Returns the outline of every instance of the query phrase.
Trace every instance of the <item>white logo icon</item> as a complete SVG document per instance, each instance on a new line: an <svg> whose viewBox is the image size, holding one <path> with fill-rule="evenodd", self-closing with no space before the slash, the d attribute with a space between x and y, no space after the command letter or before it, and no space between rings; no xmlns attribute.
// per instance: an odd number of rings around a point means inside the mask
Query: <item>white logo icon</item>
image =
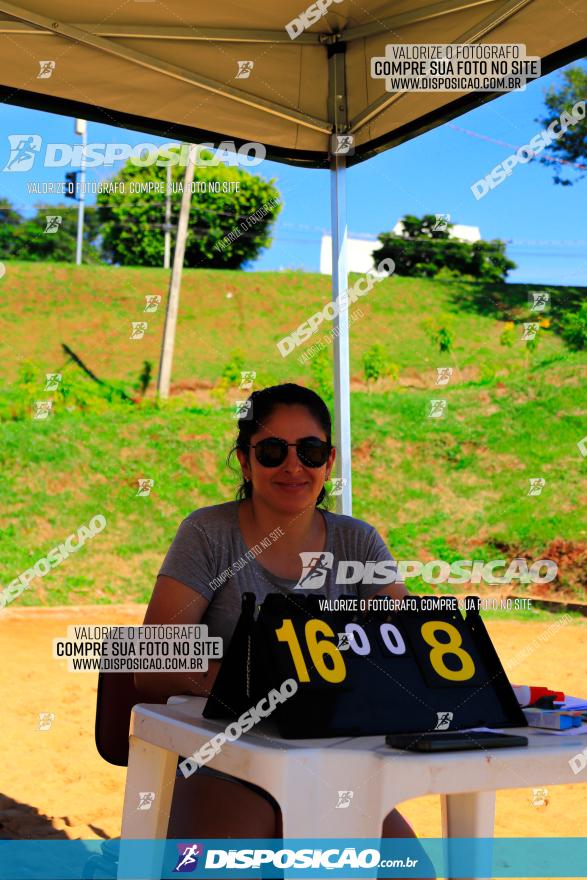
<svg viewBox="0 0 587 880"><path fill-rule="evenodd" d="M154 480L147 478L139 478L138 481L139 487L135 497L139 496L144 497L149 496L152 489L154 485Z"/></svg>
<svg viewBox="0 0 587 880"><path fill-rule="evenodd" d="M55 718L55 713L49 712L39 712L39 725L37 729L41 731L45 731L50 729Z"/></svg>
<svg viewBox="0 0 587 880"><path fill-rule="evenodd" d="M46 376L46 384L44 390L47 391L53 391L58 390L59 386L61 382L62 378L61 374L57 373L47 373Z"/></svg>
<svg viewBox="0 0 587 880"><path fill-rule="evenodd" d="M44 229L44 233L54 234L58 231L62 223L62 216L58 215L46 215L46 228Z"/></svg>
<svg viewBox="0 0 587 880"><path fill-rule="evenodd" d="M436 385L447 385L452 377L453 371L453 367L441 367L437 369L437 376Z"/></svg>
<svg viewBox="0 0 587 880"><path fill-rule="evenodd" d="M41 137L38 135L23 134L19 135L8 135L11 152L9 159L3 170L6 172L20 172L29 171L33 166L36 154L40 149L42 141Z"/></svg>
<svg viewBox="0 0 587 880"><path fill-rule="evenodd" d="M546 292L537 292L533 291L528 294L529 299L529 303L533 312L542 312L549 307L550 299L550 293Z"/></svg>
<svg viewBox="0 0 587 880"><path fill-rule="evenodd" d="M328 570L332 569L334 557L332 552L322 552L306 551L299 554L302 562L302 573L298 582L293 589L320 589L325 583Z"/></svg>
<svg viewBox="0 0 587 880"><path fill-rule="evenodd" d="M37 78L50 78L56 67L56 62L52 60L45 61L39 61L40 69L39 73L37 74Z"/></svg>
<svg viewBox="0 0 587 880"><path fill-rule="evenodd" d="M430 406L429 407L428 418L441 418L445 416L447 408L447 399L433 399L429 401Z"/></svg>
<svg viewBox="0 0 587 880"><path fill-rule="evenodd" d="M351 155L354 151L354 135L346 134L341 135L339 134L332 135L331 152L334 155Z"/></svg>
<svg viewBox="0 0 587 880"><path fill-rule="evenodd" d="M549 801L547 788L536 788L532 790L532 794L531 805L535 807L544 807L548 806Z"/></svg>
<svg viewBox="0 0 587 880"><path fill-rule="evenodd" d="M434 730L444 730L449 729L452 720L454 716L452 712L437 712L437 722Z"/></svg>
<svg viewBox="0 0 587 880"><path fill-rule="evenodd" d="M4 263L0 262L0 279L3 278L6 272L6 268Z"/></svg>
<svg viewBox="0 0 587 880"><path fill-rule="evenodd" d="M142 339L148 326L147 322L132 322L132 327L131 334L129 338L132 339Z"/></svg>
<svg viewBox="0 0 587 880"><path fill-rule="evenodd" d="M338 650L342 651L349 650L351 643L354 639L354 633L341 632L336 634L338 638L337 646Z"/></svg>
<svg viewBox="0 0 587 880"><path fill-rule="evenodd" d="M545 478L529 478L530 486L528 493L527 492L528 496L537 496L541 495L543 489L546 483Z"/></svg>
<svg viewBox="0 0 587 880"><path fill-rule="evenodd" d="M345 487L347 482L346 478L342 477L332 477L332 486L329 495L333 497L340 496L342 495L344 487Z"/></svg>
<svg viewBox="0 0 587 880"><path fill-rule="evenodd" d="M151 807L155 798L155 792L139 792L139 801L138 810L149 810Z"/></svg>
<svg viewBox="0 0 587 880"><path fill-rule="evenodd" d="M252 71L254 66L254 62L249 60L242 60L237 62L238 70L235 78L240 79L248 79Z"/></svg>
<svg viewBox="0 0 587 880"><path fill-rule="evenodd" d="M342 808L340 809L348 808L355 793L351 790L352 791L338 791L338 801L335 808Z"/></svg>
<svg viewBox="0 0 587 880"><path fill-rule="evenodd" d="M161 301L161 295L145 295L145 312L156 312Z"/></svg>
<svg viewBox="0 0 587 880"><path fill-rule="evenodd" d="M253 386L253 384L256 377L256 371L241 371L241 381L239 387L240 390L249 391Z"/></svg>
<svg viewBox="0 0 587 880"><path fill-rule="evenodd" d="M450 222L450 214L446 213L442 213L440 214L435 214L436 219L434 224L431 231L446 231Z"/></svg>
<svg viewBox="0 0 587 880"><path fill-rule="evenodd" d="M538 332L540 324L532 322L532 323L523 323L524 331L522 337L523 340L528 341L533 340L536 336Z"/></svg>
<svg viewBox="0 0 587 880"><path fill-rule="evenodd" d="M53 405L53 401L49 400L50 401L35 401L33 405L33 419L42 420L47 419L50 414L52 410Z"/></svg>
<svg viewBox="0 0 587 880"><path fill-rule="evenodd" d="M580 452L583 457L587 457L587 436L583 437L577 444Z"/></svg>
<svg viewBox="0 0 587 880"><path fill-rule="evenodd" d="M252 418L252 400L236 400L235 403L235 412L233 415L234 418L239 420L244 419L248 420Z"/></svg>
<svg viewBox="0 0 587 880"><path fill-rule="evenodd" d="M574 756L568 761L570 767L575 775L581 772L587 767L587 747L583 751L578 753Z"/></svg>

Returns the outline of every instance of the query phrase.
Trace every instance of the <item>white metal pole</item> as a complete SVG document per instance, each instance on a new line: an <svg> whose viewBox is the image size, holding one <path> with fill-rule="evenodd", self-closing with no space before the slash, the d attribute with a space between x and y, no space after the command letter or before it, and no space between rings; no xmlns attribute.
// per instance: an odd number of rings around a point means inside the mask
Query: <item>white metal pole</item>
<svg viewBox="0 0 587 880"><path fill-rule="evenodd" d="M334 328L334 392L335 414L335 444L337 448L337 476L342 478L342 493L337 496L337 512L352 516L351 441L349 335L349 322L348 307L335 311ZM332 296L334 301L348 289L346 196L346 157L342 154L331 156L331 218L332 240Z"/></svg>
<svg viewBox="0 0 587 880"><path fill-rule="evenodd" d="M171 238L171 167L168 163L166 170L166 188L164 240L164 268L169 270L170 264Z"/></svg>
<svg viewBox="0 0 587 880"><path fill-rule="evenodd" d="M76 133L82 135L82 153L80 165L80 184L78 200L77 234L76 251L76 265L82 265L82 259L83 232L84 224L84 212L85 196L86 166L87 128L87 124L85 120L76 119Z"/></svg>
<svg viewBox="0 0 587 880"><path fill-rule="evenodd" d="M189 148L188 158L183 186L184 186L177 229L172 271L171 275L159 369L158 384L158 395L163 398L168 398L173 357L181 280L186 243L191 200L191 194L197 148L193 143Z"/></svg>

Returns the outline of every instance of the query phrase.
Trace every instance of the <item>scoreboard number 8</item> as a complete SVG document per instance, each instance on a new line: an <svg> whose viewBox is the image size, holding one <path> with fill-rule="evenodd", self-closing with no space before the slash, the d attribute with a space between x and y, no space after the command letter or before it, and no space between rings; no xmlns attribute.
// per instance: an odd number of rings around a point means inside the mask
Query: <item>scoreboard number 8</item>
<svg viewBox="0 0 587 880"><path fill-rule="evenodd" d="M430 662L435 672L443 678L453 681L467 681L475 675L475 666L472 658L468 652L461 648L462 638L457 628L447 622L437 621L428 621L421 626L421 633L426 643L432 647L430 654ZM451 654L457 657L461 664L461 669L455 671L448 668L444 661L445 654ZM449 642L440 642L436 637L437 632L445 632L449 637Z"/></svg>
<svg viewBox="0 0 587 880"><path fill-rule="evenodd" d="M462 648L462 638L456 626L443 621L428 621L421 625L421 635L431 649L429 656L431 666L440 677L450 681L467 681L475 675L475 665L470 654ZM337 636L327 622L317 619L311 619L306 622L304 629L305 641L314 666L321 678L331 683L341 683L346 677L346 667L342 654L331 640ZM274 630L278 640L288 645L299 682L310 682L310 676L292 619L284 619L281 628ZM391 654L402 655L406 653L406 645L398 628L389 622L380 625L380 634L385 647ZM348 636L351 650L361 656L369 655L371 648L365 629L356 623L347 623L344 628ZM444 661L444 657L449 654L456 656L462 667L456 671L449 668ZM449 637L447 642L438 641L437 635L440 631Z"/></svg>

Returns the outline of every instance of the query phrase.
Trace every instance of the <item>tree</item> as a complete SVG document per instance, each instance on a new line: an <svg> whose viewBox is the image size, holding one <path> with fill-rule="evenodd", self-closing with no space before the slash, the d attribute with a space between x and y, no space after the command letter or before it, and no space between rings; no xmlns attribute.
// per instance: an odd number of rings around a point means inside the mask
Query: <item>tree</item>
<svg viewBox="0 0 587 880"><path fill-rule="evenodd" d="M403 216L401 237L409 239L429 238L445 240L450 237L450 230L455 225L445 220L439 221L436 215L428 214L420 218L414 215L407 215Z"/></svg>
<svg viewBox="0 0 587 880"><path fill-rule="evenodd" d="M0 198L0 257L5 259L11 255L14 241L14 230L20 223L22 219L20 215L7 198Z"/></svg>
<svg viewBox="0 0 587 880"><path fill-rule="evenodd" d="M269 230L280 209L279 194L273 182L235 167L219 165L196 165L185 260L185 266L213 268L239 268L271 243ZM98 193L98 209L101 222L103 253L112 262L125 265L163 266L164 250L164 215L166 168L153 163L140 167L129 161L109 183L114 191ZM171 199L172 227L177 226L185 167L177 163L171 167L172 191ZM202 160L209 161L212 157L208 151L201 151ZM149 184L153 187L150 192L144 190Z"/></svg>
<svg viewBox="0 0 587 880"><path fill-rule="evenodd" d="M75 261L77 233L77 206L62 205L36 205L36 213L31 219L23 218L5 198L0 203L0 258L9 258L26 261L54 261L71 262ZM98 221L96 208L89 206L85 208L83 258L84 262L98 262L99 253L94 244L98 234ZM51 228L50 222L47 218L62 218L52 222L56 232L45 231Z"/></svg>
<svg viewBox="0 0 587 880"><path fill-rule="evenodd" d="M396 275L424 277L466 277L491 282L501 282L516 264L505 256L505 242L499 240L468 242L448 237L452 224L446 224L445 228L433 229L436 224L436 215L425 215L421 218L406 214L402 221L403 227L402 234L383 233L378 236L382 246L372 254L376 265L384 258L394 259Z"/></svg>
<svg viewBox="0 0 587 880"><path fill-rule="evenodd" d="M548 149L548 153L561 161L555 168L554 183L566 186L571 185L586 176L576 166L580 165L587 169L587 120L585 114L585 101L587 94L587 67L575 66L562 72L562 81L558 87L551 86L545 97L546 113L544 118L536 120L545 128L560 117L563 112L567 113L579 102L583 102L583 116L566 129L564 136L553 140ZM574 166L575 180L561 177L562 163L571 163L566 167L571 174L571 166ZM552 165L547 159L541 158L542 163Z"/></svg>

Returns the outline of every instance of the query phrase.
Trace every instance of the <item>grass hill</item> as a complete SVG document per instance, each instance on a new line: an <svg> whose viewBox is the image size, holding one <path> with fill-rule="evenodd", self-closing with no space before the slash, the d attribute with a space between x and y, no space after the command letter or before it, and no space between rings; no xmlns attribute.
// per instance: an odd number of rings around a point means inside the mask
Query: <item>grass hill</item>
<svg viewBox="0 0 587 880"><path fill-rule="evenodd" d="M106 529L18 598L19 605L147 600L159 565L181 519L196 507L233 498L237 479L225 466L235 433L234 400L246 396L230 379L241 369L257 370L256 386L294 380L330 394L332 345L304 364L296 358L332 327L330 323L285 359L275 345L330 300L329 278L320 275L186 270L183 275L171 400L157 404L151 387L140 405L111 401L62 353L65 342L99 378L132 394L146 360L157 369L169 273L164 270L10 263L0 285L0 509L0 584L5 585L99 512L108 519ZM560 563L559 578L548 588L555 594L587 599L587 542L584 505L587 462L576 445L587 433L587 353L570 351L555 330L561 306L574 307L587 296L587 290L551 287L553 314L531 315L527 302L529 288L391 277L380 282L351 308L351 352L354 515L374 523L397 558L425 560L551 558ZM362 358L375 342L383 346L394 365L392 377L367 385ZM534 352L521 338L524 321L543 321ZM54 400L53 414L45 421L30 417L34 400ZM452 352L441 354L432 330L447 327L454 339ZM63 394L44 391L45 373L63 374ZM447 399L446 417L428 418L430 399ZM448 386L436 386L437 368L449 366L455 371ZM530 478L546 479L541 496L527 496ZM150 496L136 496L139 478L155 480ZM156 313L144 313L146 295L163 296ZM148 323L143 339L130 339L132 321Z"/></svg>

